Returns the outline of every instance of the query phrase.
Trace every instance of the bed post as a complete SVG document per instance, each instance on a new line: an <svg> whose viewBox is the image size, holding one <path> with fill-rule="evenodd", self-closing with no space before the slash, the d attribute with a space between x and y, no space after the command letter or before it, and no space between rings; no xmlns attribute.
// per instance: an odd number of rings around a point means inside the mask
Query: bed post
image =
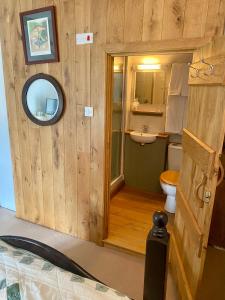
<svg viewBox="0 0 225 300"><path fill-rule="evenodd" d="M154 213L153 218L153 222L154 224L148 235L146 243L145 273L144 284L144 293L143 300L164 300L165 298L166 287L167 267L167 263L169 244L169 240L170 236L167 231L166 226L168 221L168 217L166 213L160 211Z"/></svg>

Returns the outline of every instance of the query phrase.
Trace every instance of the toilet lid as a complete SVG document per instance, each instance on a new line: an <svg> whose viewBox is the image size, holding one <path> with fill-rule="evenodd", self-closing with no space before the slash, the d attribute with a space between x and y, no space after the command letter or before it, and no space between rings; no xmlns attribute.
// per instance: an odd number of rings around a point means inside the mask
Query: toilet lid
<svg viewBox="0 0 225 300"><path fill-rule="evenodd" d="M177 171L170 170L163 172L160 176L160 180L165 183L167 184L176 186L178 183L179 176L179 172Z"/></svg>

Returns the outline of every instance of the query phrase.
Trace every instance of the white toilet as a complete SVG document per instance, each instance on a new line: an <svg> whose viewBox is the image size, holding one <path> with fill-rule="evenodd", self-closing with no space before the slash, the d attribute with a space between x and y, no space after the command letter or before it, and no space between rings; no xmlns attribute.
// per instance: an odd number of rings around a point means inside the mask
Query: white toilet
<svg viewBox="0 0 225 300"><path fill-rule="evenodd" d="M182 158L182 148L181 144L174 143L170 143L168 147L168 170L161 173L160 178L160 183L163 190L167 197L165 205L165 210L169 212L170 213L175 213L176 207L176 187L178 182L179 176L179 172L181 164Z"/></svg>

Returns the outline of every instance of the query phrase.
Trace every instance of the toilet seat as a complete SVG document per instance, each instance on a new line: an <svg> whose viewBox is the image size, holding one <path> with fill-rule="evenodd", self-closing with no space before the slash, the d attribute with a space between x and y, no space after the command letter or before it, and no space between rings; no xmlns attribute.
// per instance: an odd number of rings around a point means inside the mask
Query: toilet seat
<svg viewBox="0 0 225 300"><path fill-rule="evenodd" d="M160 174L160 180L164 183L174 186L177 186L179 178L179 173L178 171L168 170Z"/></svg>

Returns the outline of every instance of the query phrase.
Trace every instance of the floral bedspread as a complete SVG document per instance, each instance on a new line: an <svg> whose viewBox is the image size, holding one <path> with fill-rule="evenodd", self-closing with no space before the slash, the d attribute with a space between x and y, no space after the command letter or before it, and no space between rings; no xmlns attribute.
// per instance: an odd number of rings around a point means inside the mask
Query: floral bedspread
<svg viewBox="0 0 225 300"><path fill-rule="evenodd" d="M44 299L49 300L77 300L79 299L84 300L88 299L95 300L99 300L103 299L108 300L128 300L128 297L104 285L88 279L73 274L55 266L39 257L27 251L12 247L0 240L0 300L40 300Z"/></svg>

